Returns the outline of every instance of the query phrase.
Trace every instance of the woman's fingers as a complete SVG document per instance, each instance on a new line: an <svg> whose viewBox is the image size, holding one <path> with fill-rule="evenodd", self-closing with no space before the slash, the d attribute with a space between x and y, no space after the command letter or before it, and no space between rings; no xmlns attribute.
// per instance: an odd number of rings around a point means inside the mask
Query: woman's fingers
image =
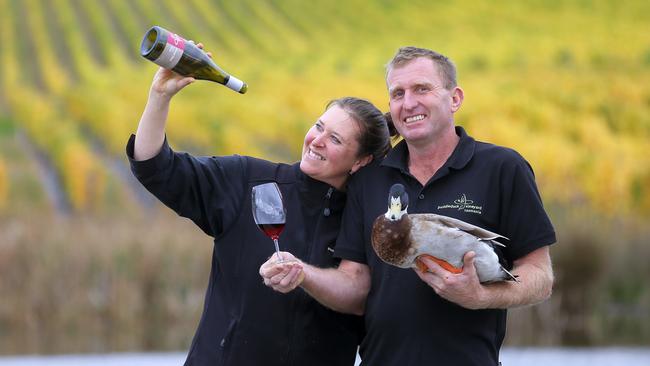
<svg viewBox="0 0 650 366"><path fill-rule="evenodd" d="M260 266L259 273L262 278L265 285L270 287L279 292L286 293L296 288L301 283L304 278L302 263L298 260L290 253L286 252L282 252L282 257L286 260L279 262L276 254L273 254L265 263Z"/></svg>
<svg viewBox="0 0 650 366"><path fill-rule="evenodd" d="M304 277L302 267L297 265L291 267L289 272L280 282L278 288L281 290L290 291L296 288L300 283Z"/></svg>
<svg viewBox="0 0 650 366"><path fill-rule="evenodd" d="M197 47L202 50L204 49L204 44L199 42L199 43L196 44ZM212 58L212 54L211 52L207 52L203 51L208 55L208 57ZM191 42L193 43L193 41L188 41Z"/></svg>
<svg viewBox="0 0 650 366"><path fill-rule="evenodd" d="M276 264L280 271L271 277L270 281L272 285L280 285L285 278L289 275L294 266L299 266L298 262L281 262Z"/></svg>
<svg viewBox="0 0 650 366"><path fill-rule="evenodd" d="M283 269L282 267L277 265L276 261L272 258L265 262L260 269L260 275L264 278L269 280L273 277L279 274Z"/></svg>

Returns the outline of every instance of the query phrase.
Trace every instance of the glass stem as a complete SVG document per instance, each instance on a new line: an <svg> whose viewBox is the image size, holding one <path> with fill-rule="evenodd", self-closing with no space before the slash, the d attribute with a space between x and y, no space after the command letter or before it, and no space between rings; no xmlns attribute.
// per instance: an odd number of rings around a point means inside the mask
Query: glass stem
<svg viewBox="0 0 650 366"><path fill-rule="evenodd" d="M279 262L283 262L283 260L281 256L279 248L278 240L279 239L275 238L273 239L277 256L278 260L277 259L278 264Z"/></svg>

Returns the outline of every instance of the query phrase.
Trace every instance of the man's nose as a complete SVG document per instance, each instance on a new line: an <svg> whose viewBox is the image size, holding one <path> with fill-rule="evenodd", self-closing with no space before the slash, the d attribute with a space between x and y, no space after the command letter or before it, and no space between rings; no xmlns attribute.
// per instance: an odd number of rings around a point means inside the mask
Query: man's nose
<svg viewBox="0 0 650 366"><path fill-rule="evenodd" d="M416 95L415 95L409 91L405 91L404 97L403 108L408 109L406 110L412 109L417 106L418 103Z"/></svg>

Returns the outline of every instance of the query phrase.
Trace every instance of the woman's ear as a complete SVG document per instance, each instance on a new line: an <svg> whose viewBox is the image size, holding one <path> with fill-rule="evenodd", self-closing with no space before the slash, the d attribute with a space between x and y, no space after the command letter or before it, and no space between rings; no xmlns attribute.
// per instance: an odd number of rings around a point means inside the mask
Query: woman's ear
<svg viewBox="0 0 650 366"><path fill-rule="evenodd" d="M354 174L357 171L361 168L373 161L373 157L372 155L368 155L364 157L359 159L354 163L349 172L350 175Z"/></svg>

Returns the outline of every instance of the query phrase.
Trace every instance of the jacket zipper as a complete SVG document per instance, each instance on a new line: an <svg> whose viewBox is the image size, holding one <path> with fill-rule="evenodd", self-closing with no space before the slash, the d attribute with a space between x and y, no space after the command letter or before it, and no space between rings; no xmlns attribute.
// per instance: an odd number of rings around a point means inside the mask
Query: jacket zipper
<svg viewBox="0 0 650 366"><path fill-rule="evenodd" d="M310 245L307 249L306 253L306 257L311 261L312 248L316 245L319 238L319 234L320 228L323 218L318 215L316 225L314 231L314 236ZM330 187L327 192L324 198L325 199L323 212L323 216L329 217L331 213L330 207L330 202L334 189L333 187ZM287 364L291 365L295 363L294 357L295 353L293 352L295 347L290 346L288 351L287 358ZM294 302L295 309L298 309L304 302L303 297L297 297ZM298 322L294 321L294 325L292 333L289 339L294 339L296 334L296 328Z"/></svg>

